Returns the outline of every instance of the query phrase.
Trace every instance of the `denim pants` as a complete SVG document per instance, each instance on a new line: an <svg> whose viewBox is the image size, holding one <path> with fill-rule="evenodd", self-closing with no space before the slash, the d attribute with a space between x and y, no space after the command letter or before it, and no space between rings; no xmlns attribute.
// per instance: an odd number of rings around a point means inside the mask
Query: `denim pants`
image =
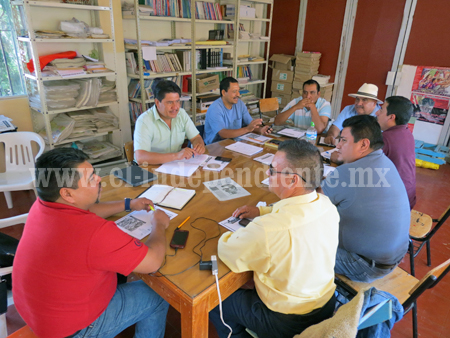
<svg viewBox="0 0 450 338"><path fill-rule="evenodd" d="M87 338L96 337L103 338L114 337L128 327L136 323L135 332L135 338L164 338L166 319L169 304L147 285L142 280L129 283L119 285L114 295L105 311L92 324L78 332L73 338Z"/></svg>
<svg viewBox="0 0 450 338"><path fill-rule="evenodd" d="M342 248L338 248L336 258L335 269L334 267L335 273L344 275L353 281L369 283L377 279L381 278L385 276L394 270L396 266L388 269L381 269L374 266L373 267L361 257L355 253L349 252Z"/></svg>
<svg viewBox="0 0 450 338"><path fill-rule="evenodd" d="M295 335L300 333L308 327L331 317L334 311L336 300L334 295L322 308L313 311L305 315L285 314L272 311L261 301L255 289L239 289L225 300L222 305L223 309L223 318L226 324L232 328L233 332L231 337L236 338L252 337L246 331L247 328L255 332L259 338L291 338ZM209 317L216 329L220 338L226 338L230 332L228 328L224 326L220 318L220 313L219 306L218 306L210 312Z"/></svg>

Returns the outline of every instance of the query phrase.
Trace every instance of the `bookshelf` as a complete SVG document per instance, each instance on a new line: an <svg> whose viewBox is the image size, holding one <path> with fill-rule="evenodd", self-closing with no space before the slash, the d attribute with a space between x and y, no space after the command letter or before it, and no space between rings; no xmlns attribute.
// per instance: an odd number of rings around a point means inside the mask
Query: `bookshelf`
<svg viewBox="0 0 450 338"><path fill-rule="evenodd" d="M11 1L14 21L19 43L19 50L30 106L34 131L45 135L47 150L62 146L67 146L74 142L79 141L95 143L109 142L116 150L108 155L101 156L91 160L92 163L103 161L113 158L123 158L123 152L122 148L125 140L131 139L131 134L125 132L129 128L129 120L126 115L120 113L126 106L126 102L120 103L121 85L117 78L117 55L114 28L114 19L113 0L71 0L66 3L47 1L24 1ZM50 74L41 70L40 58L46 55L70 51L75 51L81 55L89 55L94 49L97 53L99 61L104 63L103 67L109 68L102 72L89 71L83 74L60 76L57 72ZM77 133L70 133L70 137L63 139L55 138L54 120L68 113L76 114L88 109L94 109L102 114L107 110L108 119L115 122L101 128L97 125L88 132L81 130ZM90 36L75 38L64 37L58 38L39 37L37 31L52 31L59 30L60 21L69 21L73 17L85 22L91 27L101 27L106 35L94 38ZM48 89L57 86L77 84L83 89L86 80L97 88L98 97L92 100L88 99L94 90L90 92L85 90L86 101L80 102L81 90L69 98L78 102L75 106L69 104L65 107L57 107L51 104L52 99ZM28 69L27 64L31 59L34 71ZM107 91L109 99L103 100L101 95Z"/></svg>
<svg viewBox="0 0 450 338"><path fill-rule="evenodd" d="M146 76L142 70L136 74L128 73L129 80L138 79L140 88L144 88L146 80L150 79L171 77L192 76L192 90L188 97L191 102L190 109L186 109L196 124L200 123L199 118L205 117L197 114L197 98L202 96L197 93L196 86L197 76L208 73L217 73L223 75L220 77L231 76L237 77L238 65L247 65L255 69L256 79L242 85L244 87L254 86L261 98L265 96L266 77L268 61L269 41L240 39L238 32L234 30L230 39L226 39L227 29L231 23L234 27L239 27L240 20L247 20L243 25L253 32L259 31L270 39L272 8L273 0L253 1L229 0L216 1L208 0L213 6L234 5L238 13L233 17L220 20L212 20L198 19L193 15L189 18L173 16L139 15L123 15L124 38L137 39L136 46L132 47L126 44L126 49L137 52L136 63L138 69L143 70L144 64L142 48L146 40L155 41L166 38L177 39L189 39L193 42L189 45L156 46L157 53L190 51L191 56L203 49L221 50L222 53L228 53L232 56L231 63L223 64L224 69L199 69L193 71L196 67L196 58L190 56L190 69L181 71L157 73L151 72ZM208 40L208 31L213 29L223 30L225 35L224 39L229 44L225 45L203 45L196 42ZM149 98L142 89L138 98L132 98L128 101L141 106L139 113L144 112L154 100ZM248 19L239 19L239 9L241 4L254 7L258 18ZM238 55L251 52L263 58L263 61L253 62L238 62ZM191 0L190 5L190 13L195 13L197 4L202 2ZM139 13L139 7L138 0L129 0L128 3L133 4L135 13ZM134 120L138 117L132 112L130 107L130 119ZM187 0L177 1L177 7L182 2L187 4Z"/></svg>

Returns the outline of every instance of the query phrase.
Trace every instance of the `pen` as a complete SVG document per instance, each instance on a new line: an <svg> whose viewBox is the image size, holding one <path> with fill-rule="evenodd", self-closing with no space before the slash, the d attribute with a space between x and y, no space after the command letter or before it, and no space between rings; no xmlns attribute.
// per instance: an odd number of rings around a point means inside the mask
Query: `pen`
<svg viewBox="0 0 450 338"><path fill-rule="evenodd" d="M176 228L178 229L182 227L190 218L190 216L189 216Z"/></svg>
<svg viewBox="0 0 450 338"><path fill-rule="evenodd" d="M154 207L150 205L149 204L149 209L150 207L151 211L155 211Z"/></svg>

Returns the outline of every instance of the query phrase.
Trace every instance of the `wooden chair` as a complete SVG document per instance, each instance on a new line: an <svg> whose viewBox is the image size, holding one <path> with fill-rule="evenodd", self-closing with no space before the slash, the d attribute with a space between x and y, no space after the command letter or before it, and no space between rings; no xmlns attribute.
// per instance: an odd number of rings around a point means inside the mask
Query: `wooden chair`
<svg viewBox="0 0 450 338"><path fill-rule="evenodd" d="M398 267L392 272L386 276L371 283L364 283L351 281L347 277L336 274L336 283L352 295L354 295L363 288L374 287L380 290L388 292L397 298L402 305L404 309L405 314L412 309L413 323L413 337L418 338L417 323L417 299L424 291L433 287L450 271L450 259L428 272L420 281L406 272L402 269Z"/></svg>
<svg viewBox="0 0 450 338"><path fill-rule="evenodd" d="M279 103L277 98L267 98L265 99L260 99L259 102L259 107L260 113L266 113L275 111L277 116L279 108Z"/></svg>
<svg viewBox="0 0 450 338"><path fill-rule="evenodd" d="M431 259L430 240L439 229L446 221L450 215L450 205L439 219L432 219L429 215L413 210L411 212L410 233L409 231L410 239L409 251L410 257L411 275L415 276L414 258L418 255L425 244L427 248L427 265L431 267ZM437 224L432 228L433 223Z"/></svg>
<svg viewBox="0 0 450 338"><path fill-rule="evenodd" d="M127 162L131 163L134 159L134 143L133 141L129 141L124 144L125 157L126 155Z"/></svg>

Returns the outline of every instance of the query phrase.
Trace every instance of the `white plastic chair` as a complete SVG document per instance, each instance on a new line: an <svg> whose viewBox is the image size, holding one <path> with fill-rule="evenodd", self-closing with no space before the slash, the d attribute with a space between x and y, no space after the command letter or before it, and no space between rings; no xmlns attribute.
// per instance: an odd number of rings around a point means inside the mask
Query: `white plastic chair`
<svg viewBox="0 0 450 338"><path fill-rule="evenodd" d="M17 216L10 217L5 219L0 219L0 228L4 228L13 225L25 223L28 216L28 213ZM0 314L0 338L8 337L7 336L6 313L2 313L4 314ZM7 275L12 274L13 266L6 267L0 268L0 277ZM11 305L13 303L12 298L12 293L8 292L8 305Z"/></svg>
<svg viewBox="0 0 450 338"><path fill-rule="evenodd" d="M4 192L5 197L9 210L13 207L11 195L10 191L28 190L32 189L37 195L34 183L34 174L35 160L43 153L45 144L43 138L38 134L31 132L12 132L0 134L0 143L4 143L5 147L5 161L6 171L0 174L0 191ZM39 152L33 157L32 145L32 141L36 142L39 146Z"/></svg>

